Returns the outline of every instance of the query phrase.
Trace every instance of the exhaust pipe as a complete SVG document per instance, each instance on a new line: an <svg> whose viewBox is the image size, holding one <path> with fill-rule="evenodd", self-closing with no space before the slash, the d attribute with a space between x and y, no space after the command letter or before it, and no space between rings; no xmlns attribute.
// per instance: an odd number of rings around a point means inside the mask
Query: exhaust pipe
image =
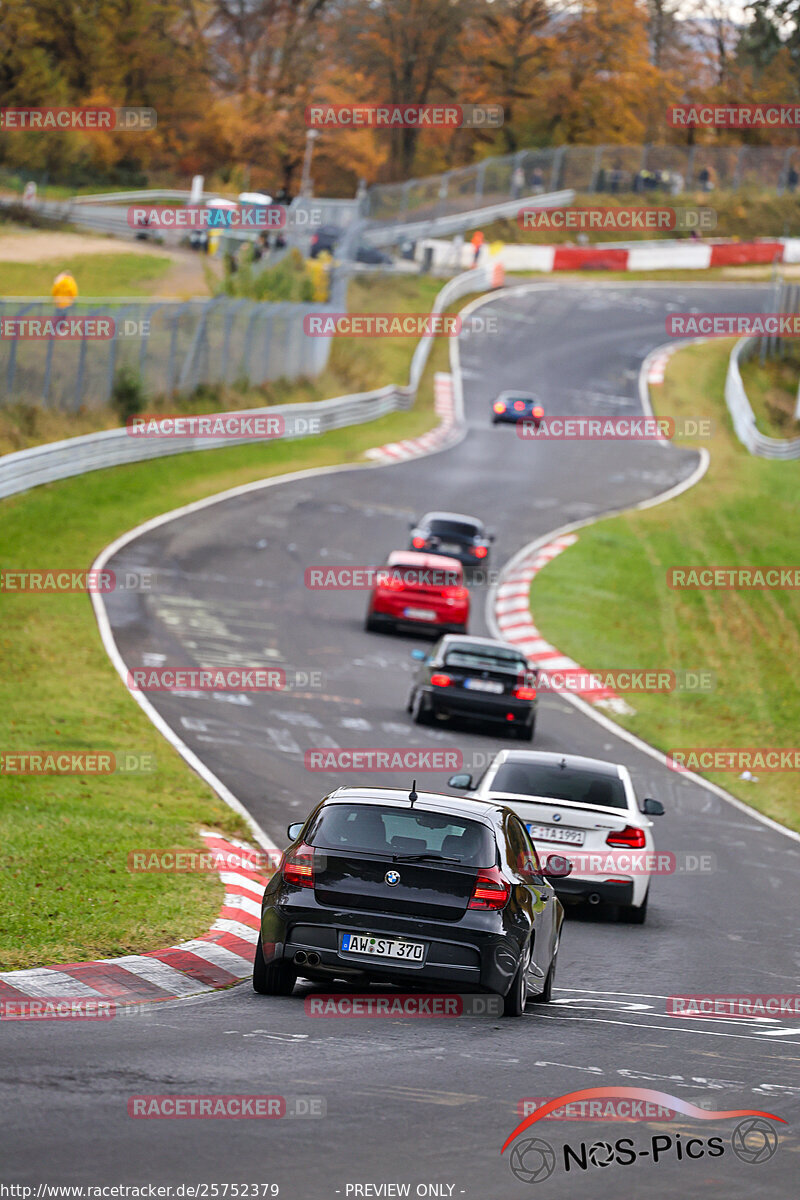
<svg viewBox="0 0 800 1200"><path fill-rule="evenodd" d="M300 965L307 961L307 956L306 952L302 951L298 951L295 955L293 960L295 964Z"/></svg>
<svg viewBox="0 0 800 1200"><path fill-rule="evenodd" d="M312 966L320 964L320 955L315 952L311 952L304 956L304 958L307 963Z"/></svg>
<svg viewBox="0 0 800 1200"><path fill-rule="evenodd" d="M600 903L601 898L598 893L593 893L588 896L588 902L593 905Z"/></svg>

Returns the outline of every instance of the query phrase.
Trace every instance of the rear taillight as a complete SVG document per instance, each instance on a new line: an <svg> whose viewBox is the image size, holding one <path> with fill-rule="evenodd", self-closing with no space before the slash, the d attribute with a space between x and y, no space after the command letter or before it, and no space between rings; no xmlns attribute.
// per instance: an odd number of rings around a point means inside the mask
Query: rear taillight
<svg viewBox="0 0 800 1200"><path fill-rule="evenodd" d="M488 553L488 548L485 546L478 545L480 546L475 547L475 557L480 559L486 557Z"/></svg>
<svg viewBox="0 0 800 1200"><path fill-rule="evenodd" d="M496 413L500 414L506 411L506 405L501 401L499 401L494 404L493 408Z"/></svg>
<svg viewBox="0 0 800 1200"><path fill-rule="evenodd" d="M472 909L487 910L500 910L504 908L509 900L511 888L507 880L503 877L498 868L479 870L478 875L468 907Z"/></svg>
<svg viewBox="0 0 800 1200"><path fill-rule="evenodd" d="M532 700L536 698L536 690L529 687L519 687L514 690L514 697L520 700Z"/></svg>
<svg viewBox="0 0 800 1200"><path fill-rule="evenodd" d="M412 544L415 549L423 549L425 546L425 538L421 537L414 537L412 540Z"/></svg>
<svg viewBox="0 0 800 1200"><path fill-rule="evenodd" d="M533 417L537 418L541 418L543 415L543 408L540 406L535 406L532 411Z"/></svg>
<svg viewBox="0 0 800 1200"><path fill-rule="evenodd" d="M451 685L452 681L451 677L449 675L442 673L435 673L431 675L430 682L432 686L441 687L446 687Z"/></svg>
<svg viewBox="0 0 800 1200"><path fill-rule="evenodd" d="M638 827L626 826L623 830L611 833L607 836L606 841L608 845L627 848L644 848L646 844L644 831Z"/></svg>
<svg viewBox="0 0 800 1200"><path fill-rule="evenodd" d="M319 239L319 235L317 234L313 234L310 240L311 241L311 245L315 245L318 243Z"/></svg>
<svg viewBox="0 0 800 1200"><path fill-rule="evenodd" d="M443 589L443 594L445 598L460 602L467 601L469 593L466 588L459 586L448 586Z"/></svg>
<svg viewBox="0 0 800 1200"><path fill-rule="evenodd" d="M314 850L303 842L296 849L291 852L286 852L282 868L282 876L284 881L302 887L314 887Z"/></svg>
<svg viewBox="0 0 800 1200"><path fill-rule="evenodd" d="M515 401L513 406L516 411L524 411L525 407L525 403L520 400Z"/></svg>
<svg viewBox="0 0 800 1200"><path fill-rule="evenodd" d="M401 576L393 574L388 574L383 576L379 576L378 581L380 587L384 589L395 590L400 590L404 588L405 582Z"/></svg>

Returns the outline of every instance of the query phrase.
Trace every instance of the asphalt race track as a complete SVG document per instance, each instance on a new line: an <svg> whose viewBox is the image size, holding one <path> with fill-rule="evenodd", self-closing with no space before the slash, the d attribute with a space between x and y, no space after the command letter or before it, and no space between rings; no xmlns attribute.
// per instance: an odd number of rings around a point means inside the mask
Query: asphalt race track
<svg viewBox="0 0 800 1200"><path fill-rule="evenodd" d="M106 1022L13 1022L3 1029L3 1163L8 1183L277 1183L285 1200L404 1194L366 1185L410 1184L409 1194L477 1198L647 1196L782 1200L797 1195L793 1150L800 1113L800 1025L790 1020L679 1019L665 1015L665 999L674 994L796 992L799 844L698 786L688 783L557 696L540 701L535 748L613 757L629 765L640 796L660 797L667 811L655 828L657 849L716 854L715 872L654 877L646 926L621 925L594 913L567 916L553 1006L530 1006L523 1019L316 1019L304 1013L305 980L288 999L260 997L245 982L227 992L146 1008L140 1016ZM175 730L246 806L278 845L286 844L285 826L342 781L411 784L405 775L343 777L306 770L304 753L318 747L456 748L478 771L506 741L464 729L416 728L405 711L417 638L364 633L365 592L311 591L303 585L307 566L374 565L405 542L410 519L434 507L474 513L498 532L491 566L498 568L524 545L569 521L636 503L687 479L698 463L697 452L646 442L529 443L489 423L490 400L505 387L536 390L550 414L634 415L640 411L638 375L645 354L665 341L664 320L670 310L752 311L764 307L766 288L599 283L500 293L480 313L498 317L499 332L462 337L460 349L468 436L450 451L386 468L347 469L256 490L167 524L133 541L110 562L114 570L154 570L154 591L111 595L107 607L118 645L128 667L155 664L271 666L320 674L319 686L265 694L150 697ZM656 1089L708 1110L758 1109L783 1117L780 1146L769 1162L743 1162L730 1143L736 1120L540 1122L528 1132L555 1147L633 1138L636 1162L556 1171L545 1183L517 1179L500 1147L521 1119L518 1101L616 1084ZM327 1116L275 1120L133 1120L126 1114L129 1095L240 1093L322 1098ZM678 1158L674 1134L722 1138L723 1155ZM471 632L486 633L485 588L474 593ZM673 1146L654 1162L651 1137L672 1134ZM443 788L448 772L417 776L418 787Z"/></svg>

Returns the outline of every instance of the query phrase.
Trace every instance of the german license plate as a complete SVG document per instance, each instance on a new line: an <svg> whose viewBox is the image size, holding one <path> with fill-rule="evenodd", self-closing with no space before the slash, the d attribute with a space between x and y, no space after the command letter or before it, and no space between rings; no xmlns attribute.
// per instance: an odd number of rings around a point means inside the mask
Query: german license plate
<svg viewBox="0 0 800 1200"><path fill-rule="evenodd" d="M448 554L457 554L462 551L462 547L458 544L442 542L439 546L439 551Z"/></svg>
<svg viewBox="0 0 800 1200"><path fill-rule="evenodd" d="M527 828L533 841L551 841L582 845L585 839L585 832L579 829L557 826L528 824Z"/></svg>
<svg viewBox="0 0 800 1200"><path fill-rule="evenodd" d="M464 680L464 687L470 690L482 691L487 693L500 694L503 692L503 685L496 681L491 681L468 678Z"/></svg>
<svg viewBox="0 0 800 1200"><path fill-rule="evenodd" d="M410 619L432 621L436 619L436 614L435 610L412 607L406 607L404 610L404 616Z"/></svg>
<svg viewBox="0 0 800 1200"><path fill-rule="evenodd" d="M416 943L390 938L381 938L370 935L342 934L341 952L420 962L424 959L425 943Z"/></svg>

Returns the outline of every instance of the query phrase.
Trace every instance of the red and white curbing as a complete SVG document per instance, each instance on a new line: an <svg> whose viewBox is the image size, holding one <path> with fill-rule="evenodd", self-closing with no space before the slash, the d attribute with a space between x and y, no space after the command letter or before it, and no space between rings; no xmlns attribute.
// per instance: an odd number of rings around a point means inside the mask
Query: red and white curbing
<svg viewBox="0 0 800 1200"><path fill-rule="evenodd" d="M453 380L449 373L437 372L434 376L434 410L440 418L440 424L434 429L416 438L388 444L367 450L366 457L381 464L403 461L446 448L451 440L455 441L458 431L455 419L455 410Z"/></svg>
<svg viewBox="0 0 800 1200"><path fill-rule="evenodd" d="M502 637L522 649L532 663L543 670L580 672L589 675L573 660L565 656L542 637L532 621L529 598L531 582L538 572L577 540L577 533L562 535L534 552L529 558L518 561L498 586L494 601L495 618ZM610 688L600 687L591 689L575 689L574 693L589 702L619 714L631 715L636 711Z"/></svg>
<svg viewBox="0 0 800 1200"><path fill-rule="evenodd" d="M181 998L226 987L249 976L260 927L261 900L268 877L259 871L238 868L218 871L226 889L223 905L211 929L197 938L171 947L142 954L80 963L67 963L32 969L0 972L0 1002L37 999L112 1001L120 1005ZM243 851L253 853L253 847L208 831L202 831L207 849L230 860Z"/></svg>

